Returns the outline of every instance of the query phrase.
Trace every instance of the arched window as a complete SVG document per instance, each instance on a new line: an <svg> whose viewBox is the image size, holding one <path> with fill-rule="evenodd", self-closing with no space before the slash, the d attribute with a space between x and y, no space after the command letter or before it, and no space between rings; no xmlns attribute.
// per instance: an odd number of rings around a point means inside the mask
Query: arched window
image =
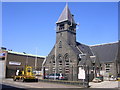
<svg viewBox="0 0 120 90"><path fill-rule="evenodd" d="M70 61L68 53L67 52L64 56L65 62L65 73L68 74L69 73L69 69Z"/></svg>
<svg viewBox="0 0 120 90"><path fill-rule="evenodd" d="M70 62L68 53L66 53L64 57L65 61L65 66L69 66L69 64Z"/></svg>
<svg viewBox="0 0 120 90"><path fill-rule="evenodd" d="M62 48L62 41L60 41L59 44L59 48Z"/></svg>
<svg viewBox="0 0 120 90"><path fill-rule="evenodd" d="M64 57L65 61L65 62L69 62L69 57L67 52Z"/></svg>
<svg viewBox="0 0 120 90"><path fill-rule="evenodd" d="M64 30L64 24L60 24L62 25L59 25L59 30Z"/></svg>
<svg viewBox="0 0 120 90"><path fill-rule="evenodd" d="M60 67L62 64L62 55L60 53L58 56L58 60Z"/></svg>
<svg viewBox="0 0 120 90"><path fill-rule="evenodd" d="M58 56L58 60L62 60L62 55L60 53Z"/></svg>
<svg viewBox="0 0 120 90"><path fill-rule="evenodd" d="M55 55L52 55L51 57L53 65L55 65Z"/></svg>

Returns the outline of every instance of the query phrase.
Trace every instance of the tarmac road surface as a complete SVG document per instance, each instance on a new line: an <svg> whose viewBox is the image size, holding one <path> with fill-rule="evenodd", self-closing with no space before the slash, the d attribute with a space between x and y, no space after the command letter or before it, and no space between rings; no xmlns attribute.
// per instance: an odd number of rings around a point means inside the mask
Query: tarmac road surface
<svg viewBox="0 0 120 90"><path fill-rule="evenodd" d="M56 88L58 89L54 88L25 88L27 89L18 88L16 87L3 84L2 83L2 88L0 88L0 90L119 90L117 89L113 89L113 88L111 89L109 88L110 89L106 88L108 89L102 88L103 89L99 88ZM1 87L1 83L0 85Z"/></svg>
<svg viewBox="0 0 120 90"><path fill-rule="evenodd" d="M58 84L53 83L41 82L24 82L18 81L14 81L11 79L3 79L2 83L8 85L15 86L21 88L80 88L82 87L70 85Z"/></svg>
<svg viewBox="0 0 120 90"><path fill-rule="evenodd" d="M109 87L106 88L102 87L104 88L97 87L100 86L96 83L92 84L91 88L82 88L77 86L69 85L58 84L52 83L38 82L23 82L19 81L15 82L11 79L5 79L3 80L1 86L2 84L2 90L37 90L35 89L40 90L120 90L120 89L119 89L114 85L117 85L112 83L112 85L111 84L107 82L109 85L111 85ZM106 82L104 82L103 84L102 82L102 86L104 84L105 87L106 83L105 85ZM114 86L114 88L110 88L110 87L111 86Z"/></svg>

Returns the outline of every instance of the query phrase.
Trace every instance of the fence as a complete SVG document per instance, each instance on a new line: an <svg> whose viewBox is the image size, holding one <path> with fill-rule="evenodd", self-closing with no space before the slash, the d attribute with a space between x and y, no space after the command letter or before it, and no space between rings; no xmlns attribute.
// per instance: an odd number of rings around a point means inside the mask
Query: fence
<svg viewBox="0 0 120 90"><path fill-rule="evenodd" d="M49 82L56 83L67 84L74 85L78 85L82 87L88 87L89 85L90 76L91 77L92 77L90 73L89 75L89 70L86 66L84 69L85 69L85 79L78 79L79 67L71 66L65 66L67 67L59 66L54 67L52 66L49 66L45 67L41 67L36 69L36 71L41 71L42 74L40 74L42 78L39 79L39 81ZM7 69L7 75L9 76L13 76L14 73L15 75L16 69ZM56 74L60 74L58 76L61 74L63 74L63 77L61 79L56 77L55 78ZM53 74L52 78L47 78L52 74ZM35 71L34 67L33 66L33 71ZM21 70L23 69L22 67ZM83 70L83 67L82 68Z"/></svg>
<svg viewBox="0 0 120 90"><path fill-rule="evenodd" d="M56 82L56 80L60 78L56 78L58 77L55 75L59 74L60 76L60 73L63 74L63 78L64 77L67 77L67 79L66 78L65 79L66 80L68 81L67 82L65 81L63 83L64 78L63 80L62 78L62 83L60 80L58 81L57 82L58 83L70 84L74 85L78 85L82 86L85 85L83 86L88 87L89 86L89 82L90 78L89 76L91 76L92 78L93 75L89 75L89 71L88 67L83 67L85 68L82 67L83 70L84 68L85 72L85 79L79 79L78 76L79 71L79 67L70 66L64 67L60 66L52 67L54 66L50 66L46 67L43 67L43 79L47 79L47 81L54 82Z"/></svg>

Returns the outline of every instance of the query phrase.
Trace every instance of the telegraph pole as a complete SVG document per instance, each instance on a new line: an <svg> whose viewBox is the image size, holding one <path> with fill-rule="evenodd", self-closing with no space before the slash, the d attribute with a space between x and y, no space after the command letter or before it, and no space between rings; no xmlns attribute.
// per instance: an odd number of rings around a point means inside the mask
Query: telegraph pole
<svg viewBox="0 0 120 90"><path fill-rule="evenodd" d="M35 63L35 71L37 68L37 49L36 47L36 52Z"/></svg>

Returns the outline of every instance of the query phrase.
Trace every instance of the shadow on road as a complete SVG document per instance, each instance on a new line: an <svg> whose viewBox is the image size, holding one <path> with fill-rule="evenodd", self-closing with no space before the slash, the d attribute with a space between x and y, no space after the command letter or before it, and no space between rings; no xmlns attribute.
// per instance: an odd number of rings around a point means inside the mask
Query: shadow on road
<svg viewBox="0 0 120 90"><path fill-rule="evenodd" d="M25 89L19 88L7 85L3 84L1 85L0 86L2 86L2 89L0 90L27 90Z"/></svg>
<svg viewBox="0 0 120 90"><path fill-rule="evenodd" d="M18 88L16 87L3 84L1 85L0 86L2 86L2 89L0 90L56 90L56 88L25 88L27 89L22 88ZM112 89L108 88L57 88L57 90L119 90L116 88L110 88Z"/></svg>

